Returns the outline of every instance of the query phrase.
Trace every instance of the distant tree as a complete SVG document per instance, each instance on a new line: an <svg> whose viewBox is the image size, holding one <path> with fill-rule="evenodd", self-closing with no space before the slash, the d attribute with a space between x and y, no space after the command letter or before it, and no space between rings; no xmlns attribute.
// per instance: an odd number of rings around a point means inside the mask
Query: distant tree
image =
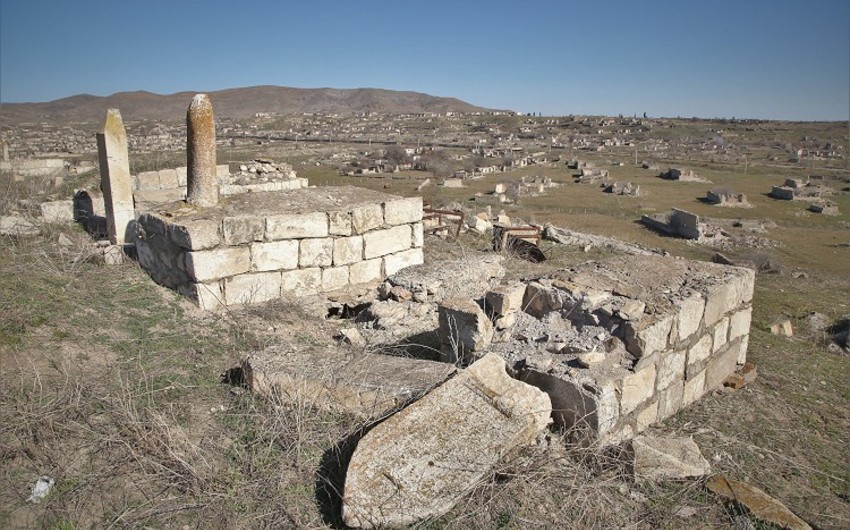
<svg viewBox="0 0 850 530"><path fill-rule="evenodd" d="M384 158L393 166L400 165L409 162L409 158L404 148L399 145L389 145L384 151Z"/></svg>

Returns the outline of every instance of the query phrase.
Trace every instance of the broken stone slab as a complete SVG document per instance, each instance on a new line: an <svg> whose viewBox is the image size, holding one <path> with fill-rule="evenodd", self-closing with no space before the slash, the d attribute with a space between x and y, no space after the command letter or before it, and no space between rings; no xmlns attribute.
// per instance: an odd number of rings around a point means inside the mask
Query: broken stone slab
<svg viewBox="0 0 850 530"><path fill-rule="evenodd" d="M358 528L398 527L445 514L470 490L486 478L496 463L515 448L532 443L536 437L550 422L551 402L544 392L510 377L506 372L505 361L493 354L488 354L416 402L379 424L360 440L349 464L344 489L342 514L345 524Z"/></svg>
<svg viewBox="0 0 850 530"><path fill-rule="evenodd" d="M792 512L784 505L761 490L747 483L727 478L720 473L710 478L706 483L706 488L730 503L736 503L747 509L752 516L785 529L794 530L811 530L811 526Z"/></svg>
<svg viewBox="0 0 850 530"><path fill-rule="evenodd" d="M38 235L41 229L39 224L23 217L17 216L0 216L0 235L9 236L31 236Z"/></svg>
<svg viewBox="0 0 850 530"><path fill-rule="evenodd" d="M438 307L439 323L438 333L442 347L443 361L453 363L460 361L470 363L473 359L473 354L484 350L489 346L493 338L494 329L490 320L481 308L473 300L465 298L448 298Z"/></svg>
<svg viewBox="0 0 850 530"><path fill-rule="evenodd" d="M246 384L254 392L276 403L310 405L319 409L336 411L370 419L377 418L417 398L449 377L456 370L454 366L431 361L367 353L349 357L339 352L317 351L290 351L274 347L252 353L241 362Z"/></svg>
<svg viewBox="0 0 850 530"><path fill-rule="evenodd" d="M793 335L793 328L790 319L784 318L786 319L781 319L773 323L770 327L770 332L775 335L790 337L794 336Z"/></svg>
<svg viewBox="0 0 850 530"><path fill-rule="evenodd" d="M662 250L652 249L603 236L588 234L548 225L544 229L543 234L543 238L562 244L570 246L583 247L590 246L603 248L610 251L620 252L632 255L666 255L667 253Z"/></svg>
<svg viewBox="0 0 850 530"><path fill-rule="evenodd" d="M698 446L691 437L679 437L673 438L653 436L637 436L631 442L631 448L634 455L633 462L633 471L636 478L647 480L674 479L703 476L710 473L710 465L702 455Z"/></svg>

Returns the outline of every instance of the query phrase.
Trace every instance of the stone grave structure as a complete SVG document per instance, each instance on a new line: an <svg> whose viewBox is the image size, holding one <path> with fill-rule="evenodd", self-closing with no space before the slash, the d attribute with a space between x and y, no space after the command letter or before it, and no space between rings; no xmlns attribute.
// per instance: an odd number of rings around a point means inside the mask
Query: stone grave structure
<svg viewBox="0 0 850 530"><path fill-rule="evenodd" d="M547 392L552 400L554 421L565 428L578 427L606 444L619 442L668 417L723 384L724 380L746 361L755 274L752 270L660 256L624 256L602 261L585 263L546 277L518 282L492 289L481 299L447 299L440 304L439 332L445 361L472 362L486 353L497 353L517 372L520 379Z"/></svg>
<svg viewBox="0 0 850 530"><path fill-rule="evenodd" d="M299 190L257 192L220 196L216 174L214 132L210 132L211 108L209 100L198 95L188 109L187 198L158 205L140 213L137 223L138 233L135 243L140 265L160 284L176 290L206 310L237 304L258 303L284 297L346 289L349 285L375 282L406 267L423 263L422 199L401 197L354 187L300 188L306 182L297 178Z"/></svg>

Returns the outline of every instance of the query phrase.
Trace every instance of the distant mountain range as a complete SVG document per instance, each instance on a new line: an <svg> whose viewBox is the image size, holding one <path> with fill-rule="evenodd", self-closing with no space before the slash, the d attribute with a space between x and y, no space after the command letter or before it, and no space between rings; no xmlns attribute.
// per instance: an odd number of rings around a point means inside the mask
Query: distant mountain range
<svg viewBox="0 0 850 530"><path fill-rule="evenodd" d="M482 112L492 110L475 106L455 98L437 97L422 93L369 88L347 89L320 88L310 89L274 86L254 86L209 92L216 117L245 118L261 112L284 114L321 112L346 114L368 112L390 113L449 112ZM104 97L82 94L44 103L0 103L0 123L8 125L26 122L77 122L102 120L108 108L119 108L125 120L149 119L168 120L183 120L190 101L196 92L183 92L167 95L161 95L143 91L117 93Z"/></svg>

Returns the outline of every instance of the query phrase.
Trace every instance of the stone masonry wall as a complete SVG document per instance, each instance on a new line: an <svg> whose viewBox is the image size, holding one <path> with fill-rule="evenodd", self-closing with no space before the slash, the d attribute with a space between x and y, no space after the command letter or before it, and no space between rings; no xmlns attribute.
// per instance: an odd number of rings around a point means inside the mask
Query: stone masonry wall
<svg viewBox="0 0 850 530"><path fill-rule="evenodd" d="M144 213L139 217L136 246L140 263L158 283L176 290L205 309L239 304L264 302L282 297L332 291L379 280L404 268L423 263L422 199L400 197L347 186L274 193L252 193L228 197L219 206L197 210L178 203L166 210Z"/></svg>
<svg viewBox="0 0 850 530"><path fill-rule="evenodd" d="M546 391L552 400L554 421L565 428L582 427L607 444L623 440L670 416L717 387L746 360L755 274L751 270L659 256L631 256L590 263L519 285L523 304L498 302L518 287L506 287L494 290L467 311L471 318L452 318L450 328L441 321L441 335L463 337L477 331L478 342L468 344L464 357L473 359L488 351L500 354L515 368L523 380ZM441 310L441 314L460 310L459 303ZM485 314L493 321L492 327L480 323ZM444 347L452 347L452 341L444 341ZM458 328L474 326L473 330Z"/></svg>

